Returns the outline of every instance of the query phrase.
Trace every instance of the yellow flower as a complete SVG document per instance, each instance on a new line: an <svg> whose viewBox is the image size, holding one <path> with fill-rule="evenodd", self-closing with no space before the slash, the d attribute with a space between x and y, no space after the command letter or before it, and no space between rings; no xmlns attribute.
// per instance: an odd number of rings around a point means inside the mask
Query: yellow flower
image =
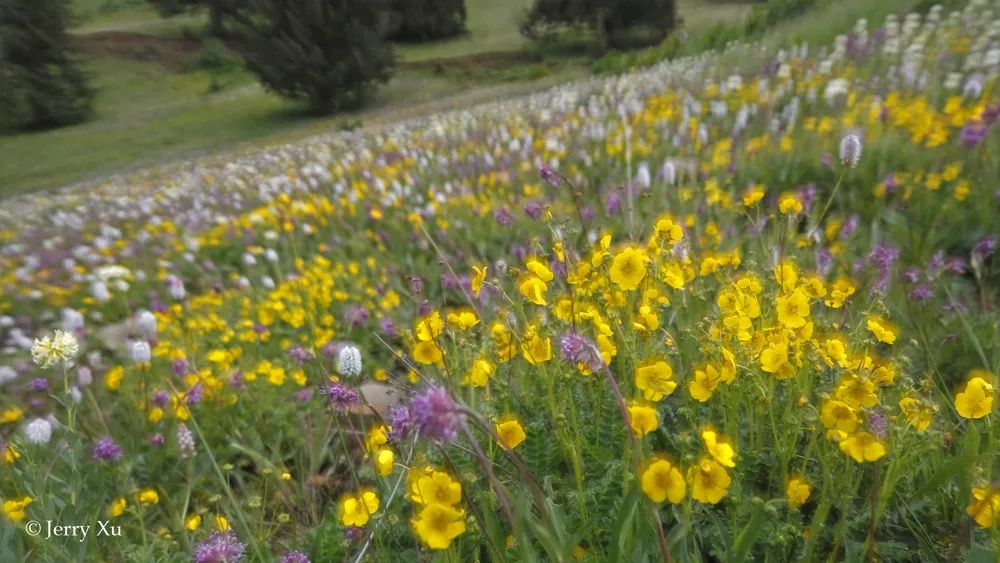
<svg viewBox="0 0 1000 563"><path fill-rule="evenodd" d="M216 514L214 518L214 522L217 530L222 531L226 531L230 529L230 526L227 519L224 516Z"/></svg>
<svg viewBox="0 0 1000 563"><path fill-rule="evenodd" d="M526 268L539 279L543 282L548 283L554 279L554 275L544 263L537 259L533 258L526 261Z"/></svg>
<svg viewBox="0 0 1000 563"><path fill-rule="evenodd" d="M423 365L433 364L440 365L443 361L443 353L434 341L421 341L412 349L412 355L415 361Z"/></svg>
<svg viewBox="0 0 1000 563"><path fill-rule="evenodd" d="M488 272L488 267L485 265L481 268L473 266L473 275L470 280L472 289L476 298L478 298L482 287Z"/></svg>
<svg viewBox="0 0 1000 563"><path fill-rule="evenodd" d="M376 424L371 427L365 441L366 450L370 453L374 453L380 450L384 445L388 443L388 427L384 424Z"/></svg>
<svg viewBox="0 0 1000 563"><path fill-rule="evenodd" d="M462 491L460 482L446 472L430 469L411 473L410 496L413 502L424 505L437 504L451 506L460 502Z"/></svg>
<svg viewBox="0 0 1000 563"><path fill-rule="evenodd" d="M345 496L341 499L339 507L340 520L343 526L355 526L360 527L366 525L372 515L378 511L380 504L377 494L372 489L363 489L355 494Z"/></svg>
<svg viewBox="0 0 1000 563"><path fill-rule="evenodd" d="M151 505L159 503L159 497L156 489L148 488L141 491L138 495L138 500L141 504L146 505Z"/></svg>
<svg viewBox="0 0 1000 563"><path fill-rule="evenodd" d="M773 342L761 352L760 359L761 367L763 371L774 374L777 378L782 379L791 378L794 374L794 367L789 363L788 352L788 344L782 340L778 342Z"/></svg>
<svg viewBox="0 0 1000 563"><path fill-rule="evenodd" d="M537 305L544 306L547 304L546 298L547 286L545 282L538 278L533 276L529 276L524 279L519 286L519 290L522 295L531 302Z"/></svg>
<svg viewBox="0 0 1000 563"><path fill-rule="evenodd" d="M25 496L19 499L13 499L5 500L2 507L4 515L7 519L15 523L19 522L25 518L25 508L32 503L33 499L29 496Z"/></svg>
<svg viewBox="0 0 1000 563"><path fill-rule="evenodd" d="M977 524L984 528L992 528L994 524L997 513L1000 512L1000 491L993 490L987 486L977 486L972 488L972 499L970 504L967 508L967 514L973 517Z"/></svg>
<svg viewBox="0 0 1000 563"><path fill-rule="evenodd" d="M762 200L765 194L765 191L763 186L759 184L751 185L743 194L742 199L744 206L749 207L753 206L757 203Z"/></svg>
<svg viewBox="0 0 1000 563"><path fill-rule="evenodd" d="M515 418L505 418L495 424L495 430L500 439L501 444L508 449L514 449L526 439L526 435L519 421Z"/></svg>
<svg viewBox="0 0 1000 563"><path fill-rule="evenodd" d="M886 452L884 445L872 434L865 432L859 432L848 437L840 442L839 446L841 450L853 458L856 462L861 463L866 461L873 462L884 456Z"/></svg>
<svg viewBox="0 0 1000 563"><path fill-rule="evenodd" d="M854 374L845 374L841 379L835 391L835 397L840 400L855 408L869 408L875 406L878 402L878 397L876 393L874 381L862 378Z"/></svg>
<svg viewBox="0 0 1000 563"><path fill-rule="evenodd" d="M811 493L811 486L804 477L794 476L788 479L786 487L786 493L787 501L791 509L797 510L806 503Z"/></svg>
<svg viewBox="0 0 1000 563"><path fill-rule="evenodd" d="M434 311L418 322L416 329L416 335L419 341L423 342L432 341L440 335L444 325L442 320L438 311Z"/></svg>
<svg viewBox="0 0 1000 563"><path fill-rule="evenodd" d="M709 428L702 431L701 436L710 455L721 465L731 468L735 467L735 451L728 439L721 437L713 430Z"/></svg>
<svg viewBox="0 0 1000 563"><path fill-rule="evenodd" d="M821 421L826 428L840 431L849 434L854 432L857 428L860 421L853 408L844 402L837 400L826 400L821 407Z"/></svg>
<svg viewBox="0 0 1000 563"><path fill-rule="evenodd" d="M184 522L184 527L189 531L196 531L200 526L202 522L202 517L197 514L192 514L187 517Z"/></svg>
<svg viewBox="0 0 1000 563"><path fill-rule="evenodd" d="M394 452L389 448L381 448L375 456L375 467L378 474L383 477L391 474L394 466Z"/></svg>
<svg viewBox="0 0 1000 563"><path fill-rule="evenodd" d="M121 516L124 512L127 506L127 500L123 497L119 497L110 503L107 512L110 517L117 517Z"/></svg>
<svg viewBox="0 0 1000 563"><path fill-rule="evenodd" d="M15 407L11 407L0 412L0 424L17 422L23 417L23 413L22 409Z"/></svg>
<svg viewBox="0 0 1000 563"><path fill-rule="evenodd" d="M478 324L479 320L473 310L469 308L465 308L449 313L447 318L449 324L464 329L472 328Z"/></svg>
<svg viewBox="0 0 1000 563"><path fill-rule="evenodd" d="M791 192L784 192L779 199L779 209L782 214L797 214L802 212L804 208L802 202L796 194Z"/></svg>
<svg viewBox="0 0 1000 563"><path fill-rule="evenodd" d="M629 416L629 423L636 436L641 437L657 429L659 424L659 419L657 410L650 406L635 402L631 402L627 408Z"/></svg>
<svg viewBox="0 0 1000 563"><path fill-rule="evenodd" d="M694 377L690 380L688 388L690 394L696 401L703 402L709 400L722 380L721 372L714 366L710 364L695 369Z"/></svg>
<svg viewBox="0 0 1000 563"><path fill-rule="evenodd" d="M703 457L696 466L692 466L688 471L688 478L692 483L692 498L701 502L711 504L716 504L726 495L731 479L725 469L716 461L707 457Z"/></svg>
<svg viewBox="0 0 1000 563"><path fill-rule="evenodd" d="M463 511L452 507L435 503L425 506L411 522L416 533L421 540L429 549L447 549L453 540L466 531Z"/></svg>
<svg viewBox="0 0 1000 563"><path fill-rule="evenodd" d="M680 470L664 457L658 456L646 462L641 471L641 489L653 502L660 503L666 500L674 504L680 503L686 495L686 484Z"/></svg>
<svg viewBox="0 0 1000 563"><path fill-rule="evenodd" d="M550 360L552 356L551 351L551 339L547 337L541 337L537 335L533 335L521 344L522 356L532 365L536 366Z"/></svg>
<svg viewBox="0 0 1000 563"><path fill-rule="evenodd" d="M980 377L974 377L966 383L964 389L957 394L955 398L955 407L959 415L965 418L972 419L982 418L991 412L993 408L994 391L993 386L984 379Z"/></svg>
<svg viewBox="0 0 1000 563"><path fill-rule="evenodd" d="M612 266L610 270L610 279L621 289L625 291L636 290L646 274L647 270L645 265L646 259L645 253L633 247L627 247L615 255Z"/></svg>
<svg viewBox="0 0 1000 563"><path fill-rule="evenodd" d="M782 296L777 299L777 315L778 319L781 324L790 328L799 328L805 325L810 313L808 297L799 288L787 295Z"/></svg>
<svg viewBox="0 0 1000 563"><path fill-rule="evenodd" d="M2 459L5 464L13 464L20 456L20 455L13 446L8 444L6 448L2 453Z"/></svg>
<svg viewBox="0 0 1000 563"><path fill-rule="evenodd" d="M932 420L934 410L922 404L916 399L912 397L905 397L899 401L899 406L910 425L918 431L922 432L927 430Z"/></svg>
<svg viewBox="0 0 1000 563"><path fill-rule="evenodd" d="M895 325L886 320L876 316L870 316L867 320L866 324L867 328L871 331L878 341L892 345L896 340L898 328Z"/></svg>
<svg viewBox="0 0 1000 563"><path fill-rule="evenodd" d="M485 387L488 383L495 370L494 366L487 360L480 358L474 361L472 366L466 375L462 383L465 385L470 385L474 387Z"/></svg>
<svg viewBox="0 0 1000 563"><path fill-rule="evenodd" d="M673 379L672 367L666 361L657 361L655 362L645 362L638 367L635 377L636 387L643 392L645 399L651 401L659 401L668 395L672 394L678 385Z"/></svg>
<svg viewBox="0 0 1000 563"><path fill-rule="evenodd" d="M675 245L683 239L683 231L680 225L676 224L670 217L659 218L654 227L657 237L663 237L666 245L671 246Z"/></svg>
<svg viewBox="0 0 1000 563"><path fill-rule="evenodd" d="M108 389L113 390L119 389L122 380L124 376L124 368L121 366L115 366L107 371L104 378L105 385Z"/></svg>

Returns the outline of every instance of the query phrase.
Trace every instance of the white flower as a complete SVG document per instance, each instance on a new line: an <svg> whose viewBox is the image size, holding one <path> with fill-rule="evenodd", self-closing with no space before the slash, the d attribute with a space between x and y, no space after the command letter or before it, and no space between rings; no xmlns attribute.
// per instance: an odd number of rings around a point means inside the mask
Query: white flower
<svg viewBox="0 0 1000 563"><path fill-rule="evenodd" d="M73 309L65 308L62 312L62 329L68 332L76 332L83 329L85 325L85 318L81 313Z"/></svg>
<svg viewBox="0 0 1000 563"><path fill-rule="evenodd" d="M40 418L36 418L24 426L24 434L29 442L35 444L46 444L50 441L52 432L52 426L47 420Z"/></svg>
<svg viewBox="0 0 1000 563"><path fill-rule="evenodd" d="M839 154L841 163L851 168L855 168L860 160L862 149L862 143L860 137L853 133L849 133L842 138L840 145Z"/></svg>
<svg viewBox="0 0 1000 563"><path fill-rule="evenodd" d="M0 366L0 386L17 378L18 374L12 367L6 366Z"/></svg>
<svg viewBox="0 0 1000 563"><path fill-rule="evenodd" d="M106 282L98 280L92 283L91 288L92 296L98 301L105 302L111 299L111 296Z"/></svg>
<svg viewBox="0 0 1000 563"><path fill-rule="evenodd" d="M131 353L133 362L138 363L148 363L151 359L151 349L149 344L145 341L137 341L132 344Z"/></svg>
<svg viewBox="0 0 1000 563"><path fill-rule="evenodd" d="M35 339L32 346L31 351L33 361L42 368L46 369L60 362L67 366L71 365L75 356L79 351L79 346L75 337L70 333L57 329L51 337L47 336L41 339Z"/></svg>
<svg viewBox="0 0 1000 563"><path fill-rule="evenodd" d="M342 376L351 378L359 376L362 370L362 363L360 351L356 346L349 344L341 348L338 358L338 371Z"/></svg>
<svg viewBox="0 0 1000 563"><path fill-rule="evenodd" d="M157 320L154 314L147 310L143 310L138 313L136 320L137 325L142 332L148 337L155 335L157 330Z"/></svg>

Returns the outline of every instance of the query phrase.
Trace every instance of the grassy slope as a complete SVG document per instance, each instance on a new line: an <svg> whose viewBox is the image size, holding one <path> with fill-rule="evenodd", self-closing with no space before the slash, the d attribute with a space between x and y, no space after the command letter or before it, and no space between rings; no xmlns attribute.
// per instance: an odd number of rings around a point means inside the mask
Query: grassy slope
<svg viewBox="0 0 1000 563"><path fill-rule="evenodd" d="M50 131L0 137L0 197L68 184L119 170L229 147L240 143L329 129L345 118L316 119L302 115L297 105L264 92L244 70L227 73L222 91L210 93L213 76L206 71L170 72L159 63L86 56L84 60L98 90L94 118L86 123ZM486 71L448 71L440 74L420 69L402 71L380 92L374 104L349 119L378 120L426 105L429 101L474 91L472 97L455 98L455 105L485 99L498 90L496 82L517 82L529 89L536 81L547 85L554 80L579 76L580 68L565 57L554 65L518 66ZM518 22L527 0L468 0L470 34L453 40L400 47L400 59L409 62L531 49L518 32ZM74 32L82 34L113 30L179 38L204 26L204 16L190 15L164 20L141 0L110 0L113 11L101 9L109 0L74 0L80 23ZM717 22L740 21L745 14L746 6L706 4L704 0L681 0L679 9L689 33L693 35ZM886 0L883 4L897 4L900 0Z"/></svg>

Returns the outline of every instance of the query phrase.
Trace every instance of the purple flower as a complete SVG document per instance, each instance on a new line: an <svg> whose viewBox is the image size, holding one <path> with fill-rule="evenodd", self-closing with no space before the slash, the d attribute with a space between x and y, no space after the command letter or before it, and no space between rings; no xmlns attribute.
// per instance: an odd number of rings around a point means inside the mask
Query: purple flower
<svg viewBox="0 0 1000 563"><path fill-rule="evenodd" d="M857 228L859 224L859 217L857 214L853 214L847 218L841 227L840 233L841 239L846 239L850 238Z"/></svg>
<svg viewBox="0 0 1000 563"><path fill-rule="evenodd" d="M185 396L186 404L190 406L198 403L202 400L203 396L203 386L200 382L186 392Z"/></svg>
<svg viewBox="0 0 1000 563"><path fill-rule="evenodd" d="M347 540L351 542L355 542L360 540L365 537L365 528L356 526L349 526L344 529L344 535Z"/></svg>
<svg viewBox="0 0 1000 563"><path fill-rule="evenodd" d="M464 422L464 416L458 412L458 407L445 388L432 386L411 398L410 408L413 419L421 434L429 438L446 442L454 441L457 437L459 428Z"/></svg>
<svg viewBox="0 0 1000 563"><path fill-rule="evenodd" d="M96 443L94 447L92 456L94 460L105 461L113 461L119 459L122 454L122 450L114 441L111 437L106 436L99 439Z"/></svg>
<svg viewBox="0 0 1000 563"><path fill-rule="evenodd" d="M313 395L313 391L310 389L302 389L296 393L296 399L300 402L307 402L311 399Z"/></svg>
<svg viewBox="0 0 1000 563"><path fill-rule="evenodd" d="M921 302L929 300L933 295L932 290L926 286L918 286L911 289L910 296L914 301Z"/></svg>
<svg viewBox="0 0 1000 563"><path fill-rule="evenodd" d="M538 220L541 216L544 210L544 205L536 200L532 200L524 204L523 209L526 215L535 220Z"/></svg>
<svg viewBox="0 0 1000 563"><path fill-rule="evenodd" d="M608 215L613 215L617 213L620 208L621 204L621 197L617 191L613 191L609 193L605 201L605 210Z"/></svg>
<svg viewBox="0 0 1000 563"><path fill-rule="evenodd" d="M997 241L997 237L993 235L989 235L979 240L972 249L972 256L973 260L983 261L991 256L996 250L998 242Z"/></svg>
<svg viewBox="0 0 1000 563"><path fill-rule="evenodd" d="M394 323L392 319L388 317L384 317L379 320L379 324L380 330L383 336L390 339L394 339L398 336L398 332Z"/></svg>
<svg viewBox="0 0 1000 563"><path fill-rule="evenodd" d="M280 563L311 563L307 556L303 552L299 551L292 551L285 554L280 561Z"/></svg>
<svg viewBox="0 0 1000 563"><path fill-rule="evenodd" d="M310 351L299 345L295 345L289 349L288 353L291 359L300 365L306 363L312 359L312 354Z"/></svg>
<svg viewBox="0 0 1000 563"><path fill-rule="evenodd" d="M326 395L334 409L339 412L346 412L351 408L360 404L361 397L357 389L352 388L339 383L329 383L321 389L321 394Z"/></svg>
<svg viewBox="0 0 1000 563"><path fill-rule="evenodd" d="M183 359L178 359L173 362L172 366L172 370L175 375L179 377L184 376L187 372L189 367L187 362Z"/></svg>
<svg viewBox="0 0 1000 563"><path fill-rule="evenodd" d="M892 268L899 255L899 250L886 244L878 242L868 256L868 262L876 267L879 272L879 277L872 289L873 292L884 296L888 290L888 286L892 272Z"/></svg>
<svg viewBox="0 0 1000 563"><path fill-rule="evenodd" d="M409 408L404 405L396 405L391 408L390 413L390 425L391 429L388 435L389 440L398 443L404 440L414 425L415 424Z"/></svg>
<svg viewBox="0 0 1000 563"><path fill-rule="evenodd" d="M821 247L816 250L815 257L818 272L825 277L829 273L832 268L834 260L833 254L825 247Z"/></svg>
<svg viewBox="0 0 1000 563"><path fill-rule="evenodd" d="M416 276L412 276L409 280L410 289L412 293L416 295L420 295L423 291L424 285L423 281L420 277Z"/></svg>
<svg viewBox="0 0 1000 563"><path fill-rule="evenodd" d="M153 401L156 406L161 408L165 406L169 399L169 395L166 391L162 390L156 390L153 395Z"/></svg>
<svg viewBox="0 0 1000 563"><path fill-rule="evenodd" d="M907 283L913 284L919 281L919 270L915 268L908 268L902 273L901 278Z"/></svg>
<svg viewBox="0 0 1000 563"><path fill-rule="evenodd" d="M44 392L49 389L49 383L47 379L43 378L33 378L29 383L28 387L31 391Z"/></svg>
<svg viewBox="0 0 1000 563"><path fill-rule="evenodd" d="M194 563L233 563L241 560L246 547L238 539L233 531L225 532L216 532L195 547L193 558Z"/></svg>
<svg viewBox="0 0 1000 563"><path fill-rule="evenodd" d="M808 184L798 191L798 195L804 206L806 212L809 212L817 194L817 187L813 184Z"/></svg>
<svg viewBox="0 0 1000 563"><path fill-rule="evenodd" d="M569 333L560 338L560 351L564 359L568 362L574 365L581 363L587 366L591 371L595 372L603 368L604 363L594 344L585 337L574 333Z"/></svg>
<svg viewBox="0 0 1000 563"><path fill-rule="evenodd" d="M154 447L160 447L165 443L165 439L163 435L159 433L154 433L147 438L147 442Z"/></svg>
<svg viewBox="0 0 1000 563"><path fill-rule="evenodd" d="M867 420L868 427L874 436L880 440L885 438L888 425L888 423L884 415L877 410L870 413Z"/></svg>
<svg viewBox="0 0 1000 563"><path fill-rule="evenodd" d="M967 122L960 134L960 139L963 146L970 149L976 146L984 140L988 133L989 128L982 120L977 119Z"/></svg>
<svg viewBox="0 0 1000 563"><path fill-rule="evenodd" d="M345 313L345 322L348 326L353 327L363 326L369 320L369 313L368 309L362 306L352 306L347 309Z"/></svg>
<svg viewBox="0 0 1000 563"><path fill-rule="evenodd" d="M957 275L964 275L967 269L967 265L964 259L960 257L949 257L945 264L946 269L950 272Z"/></svg>
<svg viewBox="0 0 1000 563"><path fill-rule="evenodd" d="M548 166L543 164L539 168L539 173L543 180L549 184L554 187L558 187L560 183L560 178L557 172Z"/></svg>
<svg viewBox="0 0 1000 563"><path fill-rule="evenodd" d="M514 219L514 217L507 206L502 206L494 212L494 219L501 225L506 227L511 225Z"/></svg>
<svg viewBox="0 0 1000 563"><path fill-rule="evenodd" d="M596 216L596 212L594 208L593 205L588 204L581 209L581 216L584 221L588 221Z"/></svg>

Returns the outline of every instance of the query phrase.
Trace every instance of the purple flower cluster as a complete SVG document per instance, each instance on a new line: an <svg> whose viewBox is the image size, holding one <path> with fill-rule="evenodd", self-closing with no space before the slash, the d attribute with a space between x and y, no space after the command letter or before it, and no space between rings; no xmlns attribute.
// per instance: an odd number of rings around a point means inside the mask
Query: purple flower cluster
<svg viewBox="0 0 1000 563"><path fill-rule="evenodd" d="M874 436L879 439L884 439L887 433L888 421L882 413L876 410L869 415L867 419L867 424L869 429Z"/></svg>
<svg viewBox="0 0 1000 563"><path fill-rule="evenodd" d="M321 394L327 396L330 403L337 412L346 412L351 408L360 404L361 398L358 390L338 382L325 385L321 390Z"/></svg>
<svg viewBox="0 0 1000 563"><path fill-rule="evenodd" d="M574 333L568 333L560 338L560 352L565 360L575 365L581 363L589 367L591 371L595 372L603 368L603 360L597 351L595 345L585 337Z"/></svg>
<svg viewBox="0 0 1000 563"><path fill-rule="evenodd" d="M245 547L238 539L233 531L216 532L195 547L193 558L194 563L235 563L242 559Z"/></svg>
<svg viewBox="0 0 1000 563"><path fill-rule="evenodd" d="M94 446L92 456L94 460L103 461L114 461L119 459L122 455L122 450L114 441L111 437L106 436L99 439Z"/></svg>
<svg viewBox="0 0 1000 563"><path fill-rule="evenodd" d="M415 422L408 407L404 405L396 405L391 408L390 413L390 425L391 429L388 436L389 440L398 443L404 440L414 426Z"/></svg>
<svg viewBox="0 0 1000 563"><path fill-rule="evenodd" d="M301 365L306 363L312 359L312 354L310 351L299 345L295 345L288 350L288 355L292 360Z"/></svg>
<svg viewBox="0 0 1000 563"><path fill-rule="evenodd" d="M554 187L558 187L560 183L560 178L558 174L555 170L550 167L542 164L539 168L539 173L543 180L549 184Z"/></svg>
<svg viewBox="0 0 1000 563"><path fill-rule="evenodd" d="M872 288L873 293L885 296L887 292L892 273L892 268L899 256L899 250L884 243L878 242L868 256L868 262L878 269L879 276Z"/></svg>
<svg viewBox="0 0 1000 563"><path fill-rule="evenodd" d="M306 555L306 554L300 551L292 551L285 554L280 561L280 563L310 563L310 561Z"/></svg>
<svg viewBox="0 0 1000 563"><path fill-rule="evenodd" d="M457 438L459 428L464 424L464 416L458 411L458 407L447 391L442 387L432 386L422 392L413 396L410 405L410 413L415 425L423 436L445 442L451 442Z"/></svg>

